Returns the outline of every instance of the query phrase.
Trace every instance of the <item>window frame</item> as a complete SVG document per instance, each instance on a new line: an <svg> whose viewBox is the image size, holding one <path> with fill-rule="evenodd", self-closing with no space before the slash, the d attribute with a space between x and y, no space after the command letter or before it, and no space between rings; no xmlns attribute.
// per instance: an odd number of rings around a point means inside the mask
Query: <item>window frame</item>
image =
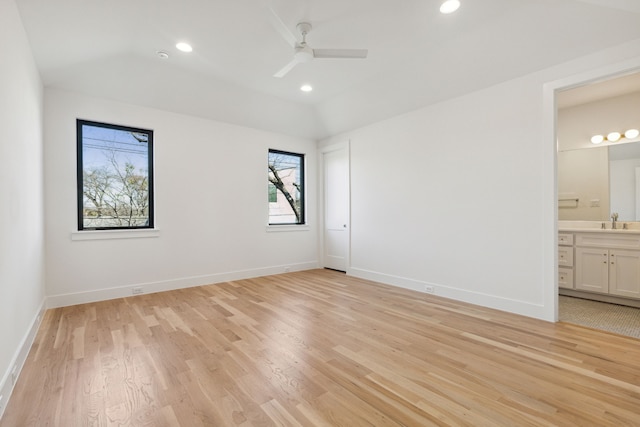
<svg viewBox="0 0 640 427"><path fill-rule="evenodd" d="M76 161L77 167L77 224L79 232L85 231L88 232L118 230L140 230L155 229L155 209L154 186L154 130L114 124L81 119L76 119L76 151L77 157ZM89 227L84 227L84 174L83 151L83 126L90 126L127 132L142 133L148 135L147 146L147 169L148 191L148 219L146 225L138 226Z"/></svg>
<svg viewBox="0 0 640 427"><path fill-rule="evenodd" d="M303 153L298 153L284 150L268 148L267 162L269 166L269 158L272 153L295 157L299 157L300 167L300 218L299 222L292 222L272 223L270 214L268 210L268 227L298 227L307 225L306 216L306 170L305 166L306 162L306 155ZM269 180L267 189L273 184ZM276 187L276 195L279 191ZM267 190L267 197L269 194L269 190Z"/></svg>

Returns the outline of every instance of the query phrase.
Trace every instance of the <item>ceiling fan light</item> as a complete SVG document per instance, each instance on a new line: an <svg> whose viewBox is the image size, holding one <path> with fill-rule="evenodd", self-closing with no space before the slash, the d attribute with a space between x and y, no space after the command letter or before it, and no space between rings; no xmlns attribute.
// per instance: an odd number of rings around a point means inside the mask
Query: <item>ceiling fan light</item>
<svg viewBox="0 0 640 427"><path fill-rule="evenodd" d="M297 61L301 63L303 63L310 62L314 57L313 49L308 46L298 46L300 47L296 47L294 56Z"/></svg>
<svg viewBox="0 0 640 427"><path fill-rule="evenodd" d="M607 135L607 140L612 142L616 142L620 139L622 135L618 132L612 132Z"/></svg>
<svg viewBox="0 0 640 427"><path fill-rule="evenodd" d="M629 129L624 133L624 137L628 139L632 139L636 138L640 135L640 131L637 129Z"/></svg>
<svg viewBox="0 0 640 427"><path fill-rule="evenodd" d="M591 143L595 144L599 144L603 142L604 140L604 136L602 135L593 135L591 139Z"/></svg>
<svg viewBox="0 0 640 427"><path fill-rule="evenodd" d="M440 12L444 14L449 14L457 10L460 6L460 1L458 0L446 0L445 2L441 4L440 8Z"/></svg>

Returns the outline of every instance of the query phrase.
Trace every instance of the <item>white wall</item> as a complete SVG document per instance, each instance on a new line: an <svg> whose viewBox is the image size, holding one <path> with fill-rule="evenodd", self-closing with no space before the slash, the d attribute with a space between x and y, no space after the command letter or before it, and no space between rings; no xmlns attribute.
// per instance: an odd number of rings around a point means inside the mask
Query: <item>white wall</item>
<svg viewBox="0 0 640 427"><path fill-rule="evenodd" d="M53 306L131 295L131 287L142 286L148 292L283 272L286 266L293 270L317 267L316 149L315 142L268 132L55 90L47 89L45 93L45 164L47 283L47 293ZM161 233L158 237L108 240L72 240L72 233L77 230L76 199L76 118L154 129L156 224ZM267 155L269 148L305 153L307 157L307 216L310 227L303 231L268 232Z"/></svg>
<svg viewBox="0 0 640 427"><path fill-rule="evenodd" d="M0 395L5 396L0 402L0 417L5 407L12 385L11 374L14 366L20 368L29 349L44 302L43 182L42 167L42 87L14 1L0 1L0 50L3 56L0 68L0 277Z"/></svg>
<svg viewBox="0 0 640 427"><path fill-rule="evenodd" d="M576 220L605 221L609 218L610 195L609 190L609 162L608 147L597 147L588 149L580 149L558 152L558 191L559 199L574 197L578 199L577 205L571 201L559 201L558 220ZM597 199L598 203L591 203ZM599 204L593 207L592 204Z"/></svg>
<svg viewBox="0 0 640 427"><path fill-rule="evenodd" d="M557 204L556 200L554 114L553 90L620 70L629 62L640 68L640 42L636 41L539 72L322 141L321 146L347 139L351 140L351 264L347 273L422 291L427 284L434 286L436 294L552 321L556 315L557 293L556 234ZM616 68L610 65L616 61L626 62Z"/></svg>

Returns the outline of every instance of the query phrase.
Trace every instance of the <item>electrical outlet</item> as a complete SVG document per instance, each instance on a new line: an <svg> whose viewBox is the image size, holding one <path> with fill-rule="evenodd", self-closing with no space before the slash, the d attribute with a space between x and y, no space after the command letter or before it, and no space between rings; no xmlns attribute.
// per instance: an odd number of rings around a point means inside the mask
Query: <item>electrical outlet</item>
<svg viewBox="0 0 640 427"><path fill-rule="evenodd" d="M427 293L433 294L435 293L435 289L434 287L429 285L425 285L424 290Z"/></svg>
<svg viewBox="0 0 640 427"><path fill-rule="evenodd" d="M134 295L143 294L143 288L141 287L135 287L133 288L132 289L132 294Z"/></svg>

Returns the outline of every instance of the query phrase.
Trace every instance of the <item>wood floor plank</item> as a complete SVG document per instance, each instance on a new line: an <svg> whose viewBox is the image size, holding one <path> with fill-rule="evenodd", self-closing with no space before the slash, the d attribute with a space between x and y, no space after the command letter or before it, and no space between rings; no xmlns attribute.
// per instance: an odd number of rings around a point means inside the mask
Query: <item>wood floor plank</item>
<svg viewBox="0 0 640 427"><path fill-rule="evenodd" d="M554 324L351 277L326 269L237 281L48 310L8 405L0 427L31 426L244 426L640 426L640 340L564 323Z"/></svg>

